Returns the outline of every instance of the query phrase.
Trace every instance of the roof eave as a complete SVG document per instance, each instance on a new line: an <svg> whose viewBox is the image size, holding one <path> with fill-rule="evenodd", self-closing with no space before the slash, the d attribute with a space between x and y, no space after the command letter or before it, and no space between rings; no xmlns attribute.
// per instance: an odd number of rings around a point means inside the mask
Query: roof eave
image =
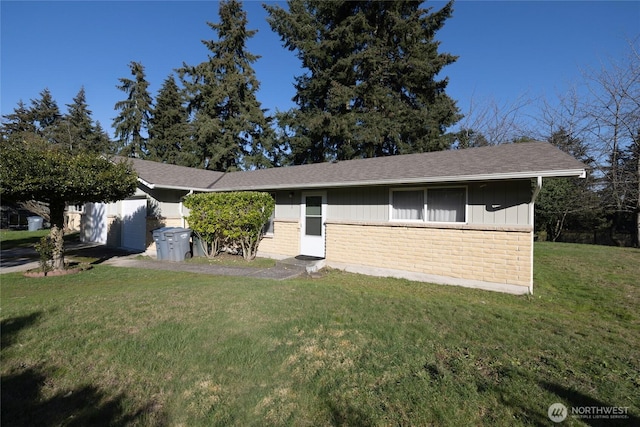
<svg viewBox="0 0 640 427"><path fill-rule="evenodd" d="M537 171L471 175L465 175L411 178L405 179L367 180L358 181L324 182L312 183L242 186L232 186L209 189L207 191L238 191L257 190L312 189L324 188L357 187L379 185L391 185L422 184L454 182L486 181L516 179L531 179L539 177L547 178L554 177L573 177L586 178L586 169L567 169L565 170Z"/></svg>
<svg viewBox="0 0 640 427"><path fill-rule="evenodd" d="M220 190L210 188L206 188L183 186L169 185L161 184L157 184L151 183L147 181L142 178L138 177L138 181L145 186L151 189L164 189L171 190L190 191L209 192L218 191Z"/></svg>

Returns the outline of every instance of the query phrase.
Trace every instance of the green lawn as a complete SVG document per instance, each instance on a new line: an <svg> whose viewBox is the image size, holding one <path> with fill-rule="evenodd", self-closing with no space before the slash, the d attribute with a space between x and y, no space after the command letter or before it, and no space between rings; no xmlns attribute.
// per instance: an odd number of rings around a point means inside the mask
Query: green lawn
<svg viewBox="0 0 640 427"><path fill-rule="evenodd" d="M33 247L34 244L38 243L41 238L49 234L50 230L45 229L35 231L13 230L0 230L0 244L2 249L7 249L19 247Z"/></svg>
<svg viewBox="0 0 640 427"><path fill-rule="evenodd" d="M0 230L0 245L1 249L24 248L33 248L35 244L39 242L41 238L50 234L50 229L42 229L34 231L16 230ZM73 241L79 239L79 232L72 232L65 234L64 239L66 241Z"/></svg>
<svg viewBox="0 0 640 427"><path fill-rule="evenodd" d="M391 279L375 278L332 271L320 278L276 281L117 268L99 265L81 274L30 280L18 274L1 275L2 361L2 425L165 425L188 426L237 425L452 425L552 425L546 413L551 403L560 402L569 407L627 407L627 419L618 420L619 425L640 425L640 250L539 242L536 246L535 296L519 296ZM615 420L581 420L570 415L564 425L617 425Z"/></svg>

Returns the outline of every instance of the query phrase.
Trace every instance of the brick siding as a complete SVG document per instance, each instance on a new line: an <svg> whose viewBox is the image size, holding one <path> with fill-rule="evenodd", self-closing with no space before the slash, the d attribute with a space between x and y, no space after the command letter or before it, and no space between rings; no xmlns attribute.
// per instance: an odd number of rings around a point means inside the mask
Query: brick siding
<svg viewBox="0 0 640 427"><path fill-rule="evenodd" d="M300 254L300 226L298 220L282 220L274 219L274 232L272 236L265 236L260 243L259 248L259 252L267 254L283 256L296 256Z"/></svg>
<svg viewBox="0 0 640 427"><path fill-rule="evenodd" d="M340 263L399 270L456 278L529 287L531 283L531 271L532 241L530 228L522 227L493 227L415 225L352 223L328 222L326 232L326 247L327 261Z"/></svg>

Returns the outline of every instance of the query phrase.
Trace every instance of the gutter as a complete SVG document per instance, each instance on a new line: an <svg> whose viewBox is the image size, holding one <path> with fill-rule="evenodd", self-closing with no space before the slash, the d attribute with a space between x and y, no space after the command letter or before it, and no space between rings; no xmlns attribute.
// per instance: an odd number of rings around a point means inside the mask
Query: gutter
<svg viewBox="0 0 640 427"><path fill-rule="evenodd" d="M138 181L145 186L150 189L163 189L178 190L194 192L193 191L209 192L216 191L210 188L198 188L183 186L166 185L160 184L154 184L146 181L138 176Z"/></svg>
<svg viewBox="0 0 640 427"><path fill-rule="evenodd" d="M548 177L578 177L582 178L586 177L586 173L585 169L568 169L568 170L517 172L507 173L472 175L458 175L448 176L422 177L399 179L385 179L353 181L322 182L312 183L296 183L268 185L231 185L224 187L214 188L210 188L206 191L235 191L260 190L303 189L334 188L379 185L427 184L432 183L459 182L486 181L517 179L526 179Z"/></svg>
<svg viewBox="0 0 640 427"><path fill-rule="evenodd" d="M181 201L185 198L182 198L179 203L179 211L181 219L182 227L182 228L186 228L186 223L184 213L184 208L183 201ZM193 194L193 190L190 190L185 197L190 195Z"/></svg>
<svg viewBox="0 0 640 427"><path fill-rule="evenodd" d="M531 237L530 269L530 277L529 294L533 294L533 279L534 257L535 228L535 203L540 192L542 188L543 182L543 176L537 176L536 183L529 206L530 206L530 215L532 228Z"/></svg>

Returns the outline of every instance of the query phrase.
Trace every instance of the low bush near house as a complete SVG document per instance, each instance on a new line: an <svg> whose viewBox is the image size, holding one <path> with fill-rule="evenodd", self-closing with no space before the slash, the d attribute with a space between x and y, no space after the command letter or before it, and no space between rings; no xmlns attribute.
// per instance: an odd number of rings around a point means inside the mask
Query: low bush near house
<svg viewBox="0 0 640 427"><path fill-rule="evenodd" d="M211 257L216 256L224 246L240 249L245 260L251 260L255 258L258 246L263 234L263 229L273 212L275 204L274 200L268 193L256 192L230 192L228 193L205 193L189 195L184 199L184 205L191 211L187 219L191 228L202 241L206 242L207 247L205 252Z"/></svg>

